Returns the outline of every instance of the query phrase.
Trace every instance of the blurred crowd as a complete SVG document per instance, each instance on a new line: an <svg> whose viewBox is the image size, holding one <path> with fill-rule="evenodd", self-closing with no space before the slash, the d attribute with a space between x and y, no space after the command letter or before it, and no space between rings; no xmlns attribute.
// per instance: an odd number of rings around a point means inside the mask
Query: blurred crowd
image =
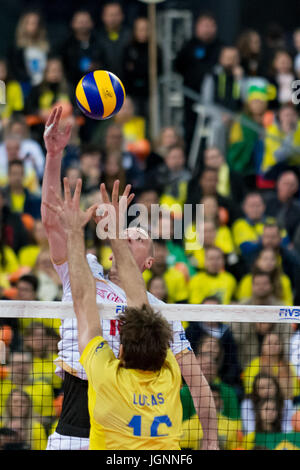
<svg viewBox="0 0 300 470"><path fill-rule="evenodd" d="M300 77L300 29L287 33L277 26L267 29L263 37L255 30L242 31L234 44L223 44L219 39L217 22L209 11L198 16L190 38L174 58L173 71L182 77L184 86L200 94L206 110L206 125L214 139L202 143L195 168L190 168L188 158L198 116L189 97L184 98L182 129L170 126L161 129L155 141L149 138L148 18L138 16L129 28L125 20L126 14L118 2L110 2L102 8L97 24L88 10L74 11L66 39L60 44L50 42L41 12L34 10L21 14L7 56L0 58L0 79L6 83L6 105L0 105L0 291L2 300L60 301L62 294L61 282L51 262L48 243L41 220L41 189L46 156L43 141L44 125L54 106L63 106L62 129L72 122L72 134L63 158L62 176L68 176L72 189L79 177L83 179L82 207L87 208L99 198L99 184L104 181L109 192L118 177L122 189L129 182L136 196L134 201L150 209L152 204L164 204L166 210L160 214L155 241L155 263L143 273L148 291L167 303L269 305L291 306L300 304L300 128L297 82ZM212 322L184 322L186 334L214 394L218 415L220 446L225 449L257 449L255 437L258 433L290 433L300 431L300 418L297 413L300 396L300 331L297 324ZM59 320L0 319L0 341L6 345L6 360L0 370L0 448L44 449L58 417L63 390L53 362L59 339ZM79 79L87 72L99 68L114 72L123 82L128 96L119 114L105 122L85 119L76 106L74 92ZM181 447L198 449L201 442L201 428L187 387L183 384L182 393L184 432ZM172 207L183 208L185 204L204 205L204 224L200 227L195 216L180 239L176 238L172 222L180 223L180 212L173 212ZM107 273L110 268L111 246L97 238L93 220L86 229L86 251L96 254ZM158 45L158 72L162 75L162 52ZM170 232L168 240L161 236L166 224Z"/></svg>

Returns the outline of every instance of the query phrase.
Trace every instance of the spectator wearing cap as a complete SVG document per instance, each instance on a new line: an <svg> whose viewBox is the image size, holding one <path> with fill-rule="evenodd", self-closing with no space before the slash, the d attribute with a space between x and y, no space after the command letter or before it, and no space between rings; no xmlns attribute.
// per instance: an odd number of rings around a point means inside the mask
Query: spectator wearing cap
<svg viewBox="0 0 300 470"><path fill-rule="evenodd" d="M229 132L228 146L226 158L231 171L235 175L239 175L243 182L245 187L245 191L253 190L256 186L256 160L261 151L259 144L260 140L260 129L263 124L263 119L268 107L268 95L266 86L262 86L250 85L247 91L246 101L241 116L241 120L233 123Z"/></svg>

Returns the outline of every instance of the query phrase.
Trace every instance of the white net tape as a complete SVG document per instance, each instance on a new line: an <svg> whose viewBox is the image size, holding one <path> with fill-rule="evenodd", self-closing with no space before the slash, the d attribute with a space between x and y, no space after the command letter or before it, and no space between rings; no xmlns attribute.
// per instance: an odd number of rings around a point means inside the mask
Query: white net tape
<svg viewBox="0 0 300 470"><path fill-rule="evenodd" d="M166 304L158 306L154 307L161 312L169 321L196 321L233 322L251 322L282 323L287 322L296 323L300 322L300 307L292 306L276 306L238 305L206 305L184 304ZM72 302L22 301L0 301L0 318L55 318L62 319L75 317ZM113 319L117 318L124 308L124 304L98 304L101 316L106 319Z"/></svg>

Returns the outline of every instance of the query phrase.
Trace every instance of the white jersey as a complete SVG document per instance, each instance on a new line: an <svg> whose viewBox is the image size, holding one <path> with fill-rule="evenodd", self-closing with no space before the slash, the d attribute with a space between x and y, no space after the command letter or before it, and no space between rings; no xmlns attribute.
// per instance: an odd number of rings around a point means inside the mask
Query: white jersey
<svg viewBox="0 0 300 470"><path fill-rule="evenodd" d="M61 339L58 344L57 374L63 377L63 370L64 370L82 379L87 380L85 371L79 361L80 357L78 348L77 329L77 320L72 318L63 320L60 329ZM87 260L96 282L97 303L107 303L126 304L126 296L123 290L104 276L102 265L97 260L96 256L88 253ZM120 343L119 325L117 320L110 320L102 319L103 337L107 340L115 355L118 356ZM190 343L187 340L181 322L170 322L173 330L173 341L171 348L175 356L184 351L191 351ZM72 295L69 275L68 262L54 266L61 279L63 288L63 293L62 302L72 301ZM164 303L148 292L149 303L153 305L158 305Z"/></svg>

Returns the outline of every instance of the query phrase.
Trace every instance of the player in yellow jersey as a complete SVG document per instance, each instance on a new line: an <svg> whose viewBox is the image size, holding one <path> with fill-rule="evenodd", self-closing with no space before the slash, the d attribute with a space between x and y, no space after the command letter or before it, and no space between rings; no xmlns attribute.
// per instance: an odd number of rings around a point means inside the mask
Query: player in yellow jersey
<svg viewBox="0 0 300 470"><path fill-rule="evenodd" d="M78 325L78 342L81 355L80 360L86 371L89 383L89 409L91 422L90 441L90 449L114 449L131 450L135 449L178 450L181 435L182 407L180 398L181 372L175 357L169 348L172 337L172 331L167 321L150 307L143 278L129 248L130 239L119 238L118 222L114 236L110 240L118 271L127 299L127 307L120 317L121 327L120 335L121 343L118 360L102 335L102 329L96 302L96 291L95 282L86 260L83 229L93 212L83 213L79 208L81 180L78 180L73 198L71 196L68 181L64 178L65 199L64 203L57 195L58 206L47 204L59 216L67 234L67 245L71 287L75 312ZM110 202L104 185L100 185L103 202L114 209L116 223L119 219L119 182L115 181L112 195L112 202ZM108 226L113 220L108 218Z"/></svg>

